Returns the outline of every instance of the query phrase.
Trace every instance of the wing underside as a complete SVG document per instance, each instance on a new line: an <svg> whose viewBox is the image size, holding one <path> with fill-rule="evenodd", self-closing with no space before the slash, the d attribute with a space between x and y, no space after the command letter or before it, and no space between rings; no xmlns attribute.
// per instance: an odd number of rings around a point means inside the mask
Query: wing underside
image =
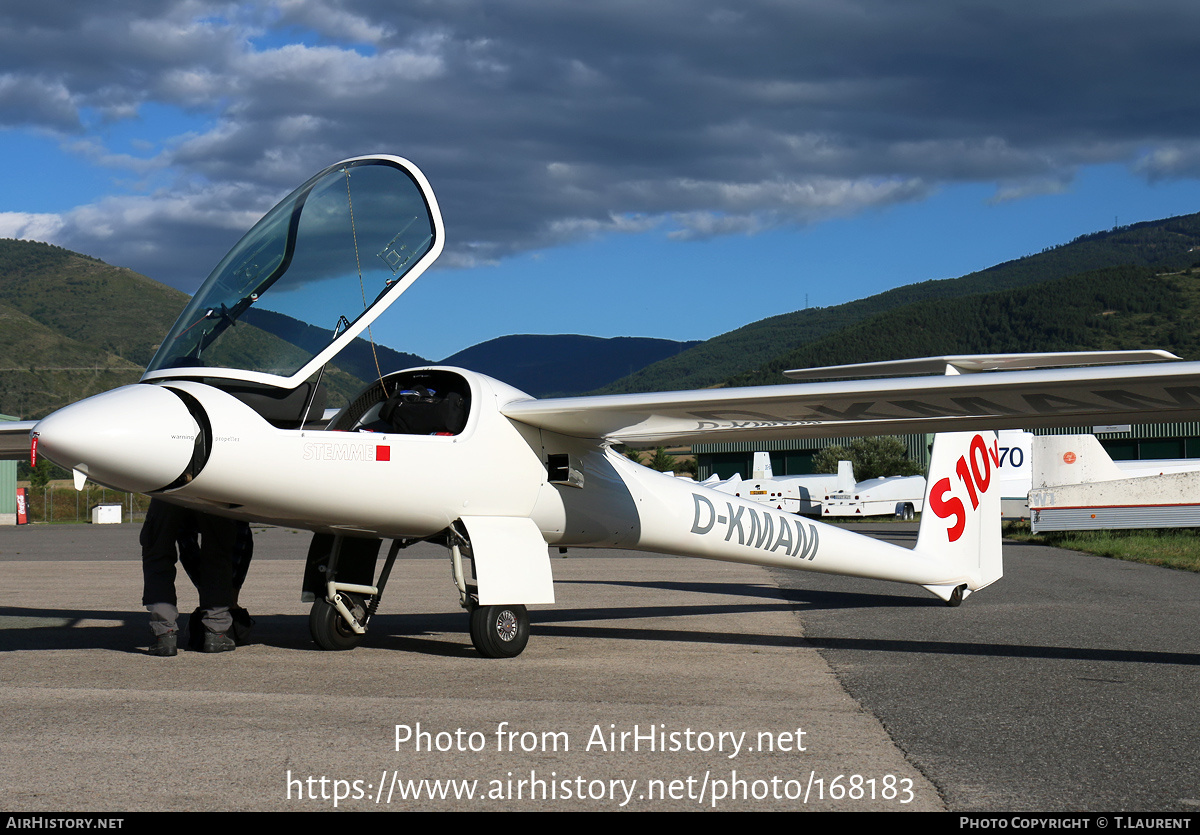
<svg viewBox="0 0 1200 835"><path fill-rule="evenodd" d="M566 435L637 444L716 442L725 438L741 441L1015 428L1028 429L1099 424L1200 421L1200 363L1172 363L986 372L974 374L808 383L747 388L528 400L509 403L501 409L510 419Z"/></svg>
<svg viewBox="0 0 1200 835"><path fill-rule="evenodd" d="M0 460L28 460L30 455L30 433L36 425L36 421L0 421Z"/></svg>

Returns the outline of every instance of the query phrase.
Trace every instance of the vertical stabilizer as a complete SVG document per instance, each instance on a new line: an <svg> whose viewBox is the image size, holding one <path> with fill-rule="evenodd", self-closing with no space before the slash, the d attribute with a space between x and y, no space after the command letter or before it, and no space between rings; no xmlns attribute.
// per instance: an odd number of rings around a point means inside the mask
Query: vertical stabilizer
<svg viewBox="0 0 1200 835"><path fill-rule="evenodd" d="M753 452L752 479L769 479L773 478L773 471L769 452L761 451Z"/></svg>
<svg viewBox="0 0 1200 835"><path fill-rule="evenodd" d="M1058 485L1120 480L1128 477L1113 461L1095 435L1056 435L1036 437L1033 449L1033 472L1032 485L1034 489Z"/></svg>
<svg viewBox="0 0 1200 835"><path fill-rule="evenodd" d="M924 586L943 599L954 604L971 592L985 587L1002 576L1000 488L998 484L999 452L995 432L939 433L935 438L916 552L948 560L960 576L950 583Z"/></svg>
<svg viewBox="0 0 1200 835"><path fill-rule="evenodd" d="M853 468L853 463L850 461L843 460L838 462L838 467L836 489L840 492L844 492L848 493L854 491L856 484Z"/></svg>

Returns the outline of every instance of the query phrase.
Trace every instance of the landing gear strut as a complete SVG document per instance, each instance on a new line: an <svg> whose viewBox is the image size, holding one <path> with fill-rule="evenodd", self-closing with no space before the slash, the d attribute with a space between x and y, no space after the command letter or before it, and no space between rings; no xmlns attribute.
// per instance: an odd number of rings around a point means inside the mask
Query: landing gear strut
<svg viewBox="0 0 1200 835"><path fill-rule="evenodd" d="M313 604L310 612L309 623L310 634L316 644L325 650L340 651L353 649L360 643L365 633L356 633L334 605L323 599L317 599ZM358 600L348 594L340 596L344 602L348 602L353 617L360 623L365 619L365 609Z"/></svg>
<svg viewBox="0 0 1200 835"><path fill-rule="evenodd" d="M342 651L353 649L361 643L369 621L376 611L384 588L400 549L424 540L394 539L376 585L372 584L380 540L346 539L341 536L317 535L310 549L305 581L305 599L312 601L309 622L310 635L318 646L325 650ZM482 656L490 658L512 658L522 653L530 638L530 620L525 606L520 604L480 605L477 583L467 581L464 558L473 559L470 540L457 524L427 540L443 542L450 550L453 576L462 606L469 613L469 630L473 646Z"/></svg>
<svg viewBox="0 0 1200 835"><path fill-rule="evenodd" d="M367 623L377 610L381 596L399 551L410 543L405 540L393 540L387 558L376 585L371 585L378 546L378 539L372 544L349 546L341 536L334 536L329 547L327 562L314 561L311 551L309 569L315 570L320 579L312 582L306 577L306 593L313 601L309 619L310 634L316 644L324 650L341 651L353 649L360 643L366 632ZM355 579L365 579L366 583L346 582L338 578L338 566L344 547L348 554L347 573Z"/></svg>
<svg viewBox="0 0 1200 835"><path fill-rule="evenodd" d="M460 595L460 605L469 612L469 630L473 646L483 656L489 658L509 658L519 656L528 643L530 632L529 616L525 606L518 604L494 605L479 605L477 585L467 582L463 562L463 556L472 557L470 541L456 526L449 530L448 545L451 551L452 573Z"/></svg>

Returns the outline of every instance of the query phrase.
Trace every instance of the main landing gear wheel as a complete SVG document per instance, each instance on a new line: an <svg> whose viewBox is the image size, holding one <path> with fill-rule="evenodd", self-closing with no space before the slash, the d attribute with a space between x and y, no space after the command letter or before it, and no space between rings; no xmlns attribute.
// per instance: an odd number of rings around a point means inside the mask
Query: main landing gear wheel
<svg viewBox="0 0 1200 835"><path fill-rule="evenodd" d="M311 637L322 649L334 651L350 650L356 647L364 636L352 630L338 611L327 600L319 599L314 602L310 612L309 625ZM352 612L361 620L362 606L360 602L343 593L343 598Z"/></svg>
<svg viewBox="0 0 1200 835"><path fill-rule="evenodd" d="M508 658L517 656L524 650L528 642L530 631L528 613L524 605L490 605L475 607L470 614L470 632L473 644L479 653L485 657L494 658Z"/></svg>
<svg viewBox="0 0 1200 835"><path fill-rule="evenodd" d="M950 598L946 601L948 606L953 607L957 607L962 603L965 589L967 588L965 584L957 586L951 594Z"/></svg>

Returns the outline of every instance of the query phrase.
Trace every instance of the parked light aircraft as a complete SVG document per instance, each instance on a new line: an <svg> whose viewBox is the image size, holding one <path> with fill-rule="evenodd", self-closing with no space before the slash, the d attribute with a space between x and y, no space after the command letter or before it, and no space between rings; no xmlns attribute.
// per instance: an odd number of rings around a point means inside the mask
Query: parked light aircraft
<svg viewBox="0 0 1200 835"><path fill-rule="evenodd" d="M1200 363L1165 363L1166 353L952 357L791 372L818 382L765 387L537 400L501 382L463 369L430 366L382 374L345 408L325 418L323 368L430 267L444 247L443 218L422 172L404 159L383 155L349 159L323 170L274 207L219 263L164 340L140 381L67 406L32 426L34 450L84 479L226 516L314 530L303 590L314 601L309 626L318 644L331 650L354 647L365 631L399 550L419 540L438 541L448 548L460 602L470 613L470 634L481 655L518 655L529 637L526 605L554 602L549 546L618 547L921 584L952 605L1001 577L996 429L1106 421L1200 420ZM899 433L943 432L934 445L925 512L913 551L656 473L613 452L612 445ZM253 326L253 311L273 311L323 328L321 343L304 349ZM836 382L829 378L948 371L950 375ZM378 579L374 570L382 539L393 541ZM1057 368L1082 362L1124 365Z"/></svg>

